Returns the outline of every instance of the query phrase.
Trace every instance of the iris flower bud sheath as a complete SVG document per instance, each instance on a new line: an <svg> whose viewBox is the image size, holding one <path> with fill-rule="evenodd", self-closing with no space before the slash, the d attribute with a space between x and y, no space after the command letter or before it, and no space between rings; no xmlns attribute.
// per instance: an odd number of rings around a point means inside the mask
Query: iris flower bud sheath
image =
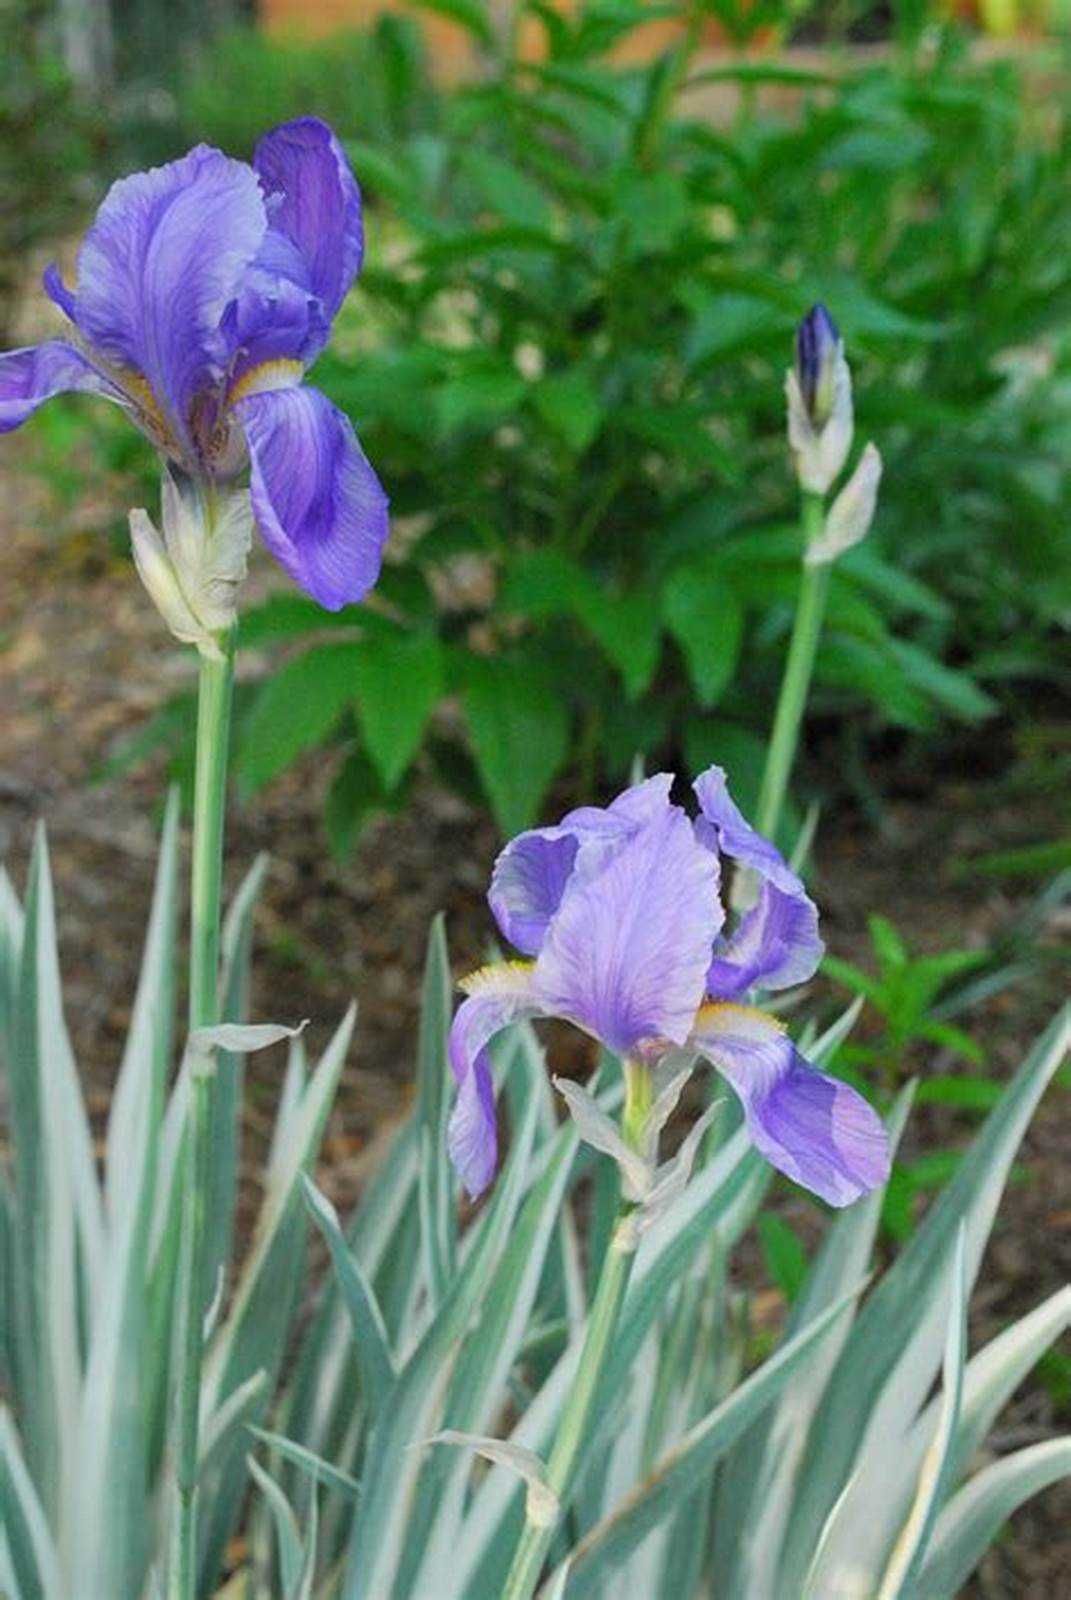
<svg viewBox="0 0 1071 1600"><path fill-rule="evenodd" d="M242 490L222 490L179 475L179 470L165 464L162 476L162 537L143 508L129 512L134 559L143 584L176 639L195 645L201 653L222 660L221 639L236 622L238 589L245 577L252 532L252 515L248 494Z"/></svg>

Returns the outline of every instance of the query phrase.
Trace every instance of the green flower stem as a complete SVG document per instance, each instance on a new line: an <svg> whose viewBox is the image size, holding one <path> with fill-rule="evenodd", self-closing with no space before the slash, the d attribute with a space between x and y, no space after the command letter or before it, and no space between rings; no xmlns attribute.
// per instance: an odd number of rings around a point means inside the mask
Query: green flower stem
<svg viewBox="0 0 1071 1600"><path fill-rule="evenodd" d="M826 607L829 579L829 564L810 566L804 564L792 636L766 759L756 819L757 830L771 840L776 834L796 753ZM809 493L804 495L801 516L805 547L821 534L824 520L823 496Z"/></svg>
<svg viewBox="0 0 1071 1600"><path fill-rule="evenodd" d="M171 1600L195 1600L197 1566L197 1480L200 1391L203 1344L203 1248L205 1227L212 1081L210 1063L195 1058L190 1061L189 1111L184 1148L182 1245L177 1296L180 1324L175 1420L175 1471L177 1499L168 1587ZM218 1023L218 979L222 861L228 748L234 660L234 633L221 640L222 657L201 656L199 687L191 889L189 1031Z"/></svg>
<svg viewBox="0 0 1071 1600"><path fill-rule="evenodd" d="M621 1202L601 1272L576 1373L562 1413L546 1472L546 1483L558 1501L563 1501L571 1485L578 1457L591 1432L608 1352L612 1347L633 1266L638 1239L634 1203ZM557 1522L537 1515L529 1501L526 1521L502 1595L502 1600L530 1600L538 1583ZM634 1148L651 1103L652 1088L648 1069L640 1063L625 1061L626 1098L622 1118L623 1135Z"/></svg>

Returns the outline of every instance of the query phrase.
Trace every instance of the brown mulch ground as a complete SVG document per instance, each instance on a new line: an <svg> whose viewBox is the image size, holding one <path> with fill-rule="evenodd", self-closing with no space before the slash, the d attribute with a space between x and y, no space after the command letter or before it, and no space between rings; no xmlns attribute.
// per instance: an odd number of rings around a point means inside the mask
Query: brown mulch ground
<svg viewBox="0 0 1071 1600"><path fill-rule="evenodd" d="M21 889L35 819L47 820L57 890L68 1019L94 1114L102 1117L129 1013L154 863L160 764L101 783L92 776L119 738L192 677L190 653L172 645L129 569L90 532L45 536L38 488L13 474L10 448L0 471L0 569L0 858ZM232 887L262 849L272 859L258 924L253 1015L284 1020L310 1015L314 1049L354 994L360 1003L359 1031L324 1151L323 1181L342 1206L356 1194L382 1134L405 1109L410 1095L416 995L426 927L435 911L445 910L457 969L476 963L491 929L482 894L498 841L487 819L427 784L402 817L372 825L347 865L330 860L319 824L320 801L329 776L322 757L312 757L253 802L235 801L228 826L228 882ZM1034 787L1020 792L981 745L924 774L891 764L876 779L890 799L881 832L850 812L822 819L814 884L831 950L869 966L866 913L883 910L918 950L981 944L1015 920L1030 894L951 873L953 858L1053 837L1067 826L1064 800ZM975 1304L975 1337L986 1336L1071 1278L1071 1137L1066 1090L1051 1091L1027 1139L1030 1179L1009 1188ZM1057 1597L1071 1590L1070 1491L1054 1490L1022 1512L971 1588L978 1597ZM1060 968L1053 968L973 1012L967 1023L996 1073L1010 1074L1061 996ZM1044 1388L1033 1380L1002 1418L998 1444L1007 1449L1068 1426ZM256 1175L274 1104L278 1063L249 1073L247 1204L256 1201ZM908 1153L966 1139L973 1121L963 1114L929 1112L915 1121ZM813 1211L789 1197L784 1214L807 1231ZM252 584L260 591L276 581L267 567L257 567ZM1049 940L1067 939L1058 915L1045 931ZM240 670L256 676L266 663L250 658Z"/></svg>

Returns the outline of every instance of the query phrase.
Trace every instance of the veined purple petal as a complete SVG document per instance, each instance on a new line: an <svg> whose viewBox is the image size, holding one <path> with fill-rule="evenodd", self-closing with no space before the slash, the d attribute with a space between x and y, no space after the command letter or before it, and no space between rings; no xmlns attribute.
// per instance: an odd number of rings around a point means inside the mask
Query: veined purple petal
<svg viewBox="0 0 1071 1600"><path fill-rule="evenodd" d="M561 826L572 831L618 837L655 818L663 815L669 807L673 776L669 773L657 773L631 786L618 795L607 808L589 806L576 808L563 818Z"/></svg>
<svg viewBox="0 0 1071 1600"><path fill-rule="evenodd" d="M798 893L802 887L798 878L787 865L776 846L751 827L729 795L726 773L720 767L711 766L694 781L693 788L699 802L701 814L696 824L698 834L715 849L757 872L761 877L786 893Z"/></svg>
<svg viewBox="0 0 1071 1600"><path fill-rule="evenodd" d="M57 263L52 262L45 270L42 276L42 283L47 295L59 309L63 311L70 321L75 322L75 295L64 283Z"/></svg>
<svg viewBox="0 0 1071 1600"><path fill-rule="evenodd" d="M715 950L708 978L708 993L729 1000L756 986L774 990L804 982L814 974L825 948L818 934L818 914L797 875L790 869L775 846L750 826L729 795L724 770L713 766L695 780L694 788L702 812L696 823L697 836L712 850L718 851L754 872L762 881L758 898L733 932Z"/></svg>
<svg viewBox="0 0 1071 1600"><path fill-rule="evenodd" d="M496 861L488 899L503 936L525 954L537 955L574 869L597 870L609 850L624 844L643 823L668 809L671 774L658 774L630 787L606 808L582 807L568 813L557 826L530 830L516 837L503 850Z"/></svg>
<svg viewBox="0 0 1071 1600"><path fill-rule="evenodd" d="M535 988L547 1012L570 1019L622 1055L649 1038L684 1044L702 994L712 944L723 915L717 894L717 861L697 842L690 821L680 809L672 805L641 827L591 871L574 872L551 923L535 966Z"/></svg>
<svg viewBox="0 0 1071 1600"><path fill-rule="evenodd" d="M556 912L575 865L580 846L578 836L559 827L526 831L510 842L496 860L488 896L489 904L503 936L526 955L537 955L550 922Z"/></svg>
<svg viewBox="0 0 1071 1600"><path fill-rule="evenodd" d="M251 461L251 498L256 522L270 551L289 574L326 609L334 610L361 599L376 582L389 529L387 498L346 417L313 387L296 387L253 394L234 407L246 434Z"/></svg>
<svg viewBox="0 0 1071 1600"><path fill-rule="evenodd" d="M50 293L68 306L87 344L122 375L139 378L148 386L177 454L195 454L189 419L195 397L221 382L227 350L220 324L262 242L267 227L264 200L252 168L201 145L178 161L122 179L111 187L79 251L77 288L73 298L53 279Z"/></svg>
<svg viewBox="0 0 1071 1600"><path fill-rule="evenodd" d="M477 1198L492 1181L497 1162L497 1133L491 1065L485 1049L493 1037L513 1022L541 1014L534 996L531 965L512 962L482 969L466 980L467 997L455 1013L449 1040L449 1060L458 1091L448 1128L449 1154L470 1197Z"/></svg>
<svg viewBox="0 0 1071 1600"><path fill-rule="evenodd" d="M772 1165L835 1207L844 1207L887 1180L890 1162L887 1135L879 1116L852 1087L808 1064L777 1021L752 1007L715 1003L700 1009L689 1043L727 1079L741 1101L749 1134L757 1149Z"/></svg>
<svg viewBox="0 0 1071 1600"><path fill-rule="evenodd" d="M707 980L708 994L731 1001L757 985L772 991L806 982L815 972L825 948L818 934L818 909L805 893L787 894L765 882L754 906L747 911L733 934L716 945Z"/></svg>
<svg viewBox="0 0 1071 1600"><path fill-rule="evenodd" d="M839 330L825 306L817 302L800 322L797 330L795 372L804 403L815 426L822 427L828 418L832 402L833 371L840 340Z"/></svg>
<svg viewBox="0 0 1071 1600"><path fill-rule="evenodd" d="M331 323L324 306L308 285L306 263L292 242L269 228L256 259L244 277L238 294L227 309L222 326L228 343L231 387L239 387L252 371L279 360L297 361L307 366L326 344Z"/></svg>
<svg viewBox="0 0 1071 1600"><path fill-rule="evenodd" d="M337 138L325 123L309 116L280 126L259 140L253 163L267 197L270 229L291 241L304 261L307 285L324 306L328 322L333 318L359 270L363 252L362 210L358 186Z"/></svg>
<svg viewBox="0 0 1071 1600"><path fill-rule="evenodd" d="M62 392L89 392L120 402L123 397L90 363L76 348L61 340L53 340L0 355L0 435L20 426L42 403Z"/></svg>

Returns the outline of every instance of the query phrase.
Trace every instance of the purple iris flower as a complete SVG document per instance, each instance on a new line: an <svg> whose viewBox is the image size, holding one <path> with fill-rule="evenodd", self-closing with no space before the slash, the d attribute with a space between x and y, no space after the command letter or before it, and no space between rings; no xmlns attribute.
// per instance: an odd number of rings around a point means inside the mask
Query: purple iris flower
<svg viewBox="0 0 1071 1600"><path fill-rule="evenodd" d="M885 1129L873 1109L853 1088L806 1062L779 1021L737 998L754 989L779 989L811 977L823 953L814 905L775 847L750 828L728 794L724 772L712 766L694 782L700 812L695 820L670 800L671 775L661 774L629 788L606 809L587 807L570 812L557 826L524 832L505 847L495 866L488 900L504 937L528 958L481 969L462 985L467 995L453 1020L449 1055L458 1090L449 1130L450 1154L470 1195L476 1196L491 1182L497 1159L495 1106L487 1045L495 1034L517 1019L566 1018L619 1055L654 1065L671 1050L684 1049L707 1059L726 1078L742 1103L749 1135L766 1160L834 1206L844 1206L885 1181L890 1165ZM720 889L723 858L752 873L761 885L754 905L728 933Z"/></svg>
<svg viewBox="0 0 1071 1600"><path fill-rule="evenodd" d="M324 123L310 117L277 127L260 141L251 166L203 145L170 164L123 179L112 186L80 248L76 288L68 288L53 265L44 276L45 289L74 326L70 337L0 355L0 433L17 427L43 402L61 391L90 391L122 405L165 458L201 481L226 481L249 459L252 508L264 542L286 571L323 606L333 610L363 597L376 581L388 528L387 498L346 417L319 391L303 384L304 373L326 344L330 326L361 265L363 242L360 191L337 139Z"/></svg>

